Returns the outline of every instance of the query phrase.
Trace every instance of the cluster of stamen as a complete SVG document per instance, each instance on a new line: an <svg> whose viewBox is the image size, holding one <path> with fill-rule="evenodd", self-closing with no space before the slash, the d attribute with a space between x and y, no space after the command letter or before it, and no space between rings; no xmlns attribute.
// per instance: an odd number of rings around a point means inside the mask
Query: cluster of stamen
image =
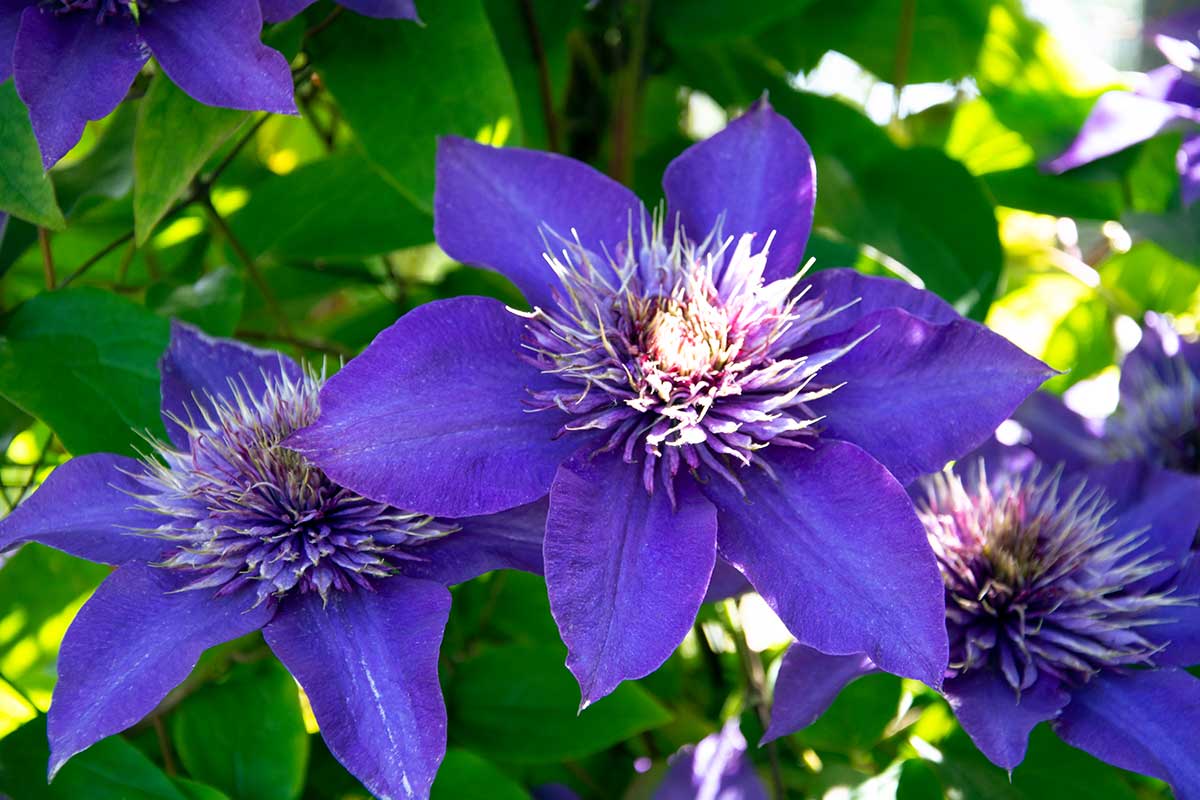
<svg viewBox="0 0 1200 800"><path fill-rule="evenodd" d="M1130 383L1137 385L1139 391L1135 400L1123 401L1114 415L1106 421L1104 438L1112 460L1143 459L1164 467L1194 474L1200 473L1200 380L1183 358L1176 356L1153 368L1148 366L1140 368Z"/></svg>
<svg viewBox="0 0 1200 800"><path fill-rule="evenodd" d="M652 493L660 480L673 498L673 480L682 465L695 471L703 465L738 486L735 469L755 463L766 466L756 452L770 444L810 448L820 420L808 404L835 389L817 381L818 369L854 345L813 358L794 352L813 326L841 310L825 308L822 302L795 290L804 273L763 285L770 237L758 253L752 251L754 235L721 239L720 226L701 242L692 242L678 226L668 243L659 219L635 241L633 231L615 253L593 254L575 240L561 240L561 254L545 256L562 285L553 308L535 308L528 317L525 345L530 361L559 380L555 388L533 391L529 404L534 411L557 409L571 415L559 434L587 432L596 436L596 452L619 452L628 463L642 462L644 487Z"/></svg>
<svg viewBox="0 0 1200 800"><path fill-rule="evenodd" d="M946 472L924 479L925 498L917 505L946 586L947 624L951 651L949 677L981 669L998 670L1018 696L1044 675L1078 686L1102 670L1149 663L1162 647L1145 638L1144 628L1170 620L1172 607L1196 601L1161 588L1170 565L1143 551L1145 531L1113 531L1109 502L1081 480L1067 485L1059 471L1043 477L1036 473L990 485L981 464L965 485L960 475Z"/></svg>
<svg viewBox="0 0 1200 800"><path fill-rule="evenodd" d="M148 10L154 2L177 2L181 0L41 0L41 5L55 14L66 14L87 11L96 15L97 23L101 23L113 16L120 15L138 20L140 14Z"/></svg>
<svg viewBox="0 0 1200 800"><path fill-rule="evenodd" d="M155 442L156 458L146 458L144 474L136 476L146 489L136 497L142 507L163 514L164 525L141 533L162 539L171 552L160 566L189 573L188 589L214 589L224 595L252 583L262 603L293 591L314 592L327 599L329 591L371 590L371 581L395 574L398 562L420 559L418 544L456 531L454 525L371 501L338 485L303 456L282 444L291 433L317 420L320 377L306 372L295 378L281 374L266 375L266 392L254 394L245 382L231 382L227 395L196 406L198 419L176 420L187 432L190 446L186 451Z"/></svg>

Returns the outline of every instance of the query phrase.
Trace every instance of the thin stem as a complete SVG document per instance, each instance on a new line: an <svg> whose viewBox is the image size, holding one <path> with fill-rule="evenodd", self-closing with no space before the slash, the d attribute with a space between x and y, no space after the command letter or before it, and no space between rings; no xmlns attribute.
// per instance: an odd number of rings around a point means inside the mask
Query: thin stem
<svg viewBox="0 0 1200 800"><path fill-rule="evenodd" d="M199 201L210 221L228 243L263 297L271 314L275 319L278 329L286 336L291 337L290 326L282 309L253 256L245 248L216 208L206 187L200 187Z"/></svg>
<svg viewBox="0 0 1200 800"><path fill-rule="evenodd" d="M645 54L647 26L650 0L637 0L637 17L630 35L632 42L628 60L618 76L611 135L611 153L609 173L615 180L628 185L632 178L633 168L633 140L642 66Z"/></svg>
<svg viewBox="0 0 1200 800"><path fill-rule="evenodd" d="M727 600L722 605L727 623L735 642L744 677L747 683L748 699L755 709L764 730L769 726L770 718L766 693L766 678L761 659L749 647L735 600ZM786 797L786 793L776 741L766 744L771 770L774 797L780 800Z"/></svg>
<svg viewBox="0 0 1200 800"><path fill-rule="evenodd" d="M45 227L38 227L38 237L42 260L45 278L45 282L47 290L54 290L56 286L56 276L55 267L50 240L50 233Z"/></svg>
<svg viewBox="0 0 1200 800"><path fill-rule="evenodd" d="M262 127L270 118L271 114L262 114L237 142L222 160L202 182L203 187L210 188L221 175L232 163L236 157L253 138Z"/></svg>
<svg viewBox="0 0 1200 800"><path fill-rule="evenodd" d="M562 152L561 127L556 113L552 86L546 53L533 6L532 0L518 0L527 31L531 52L538 69L539 89L549 149L554 152Z"/></svg>
<svg viewBox="0 0 1200 800"><path fill-rule="evenodd" d="M178 774L178 768L174 756L169 738L161 715L156 714L152 718L152 724L155 731L163 761L163 770L169 776L174 776Z"/></svg>
<svg viewBox="0 0 1200 800"><path fill-rule="evenodd" d="M896 55L894 63L893 76L894 95L893 100L893 121L898 120L900 115L900 101L902 92L907 83L913 43L916 11L916 0L902 0L901 12L897 32Z"/></svg>
<svg viewBox="0 0 1200 800"><path fill-rule="evenodd" d="M341 358L349 358L353 356L353 352L337 344L318 339L302 337L290 334L281 334L263 333L258 331L238 329L235 334L236 338L252 341L267 342L279 342Z"/></svg>
<svg viewBox="0 0 1200 800"><path fill-rule="evenodd" d="M317 35L326 29L341 16L345 8L337 5L331 13L320 22L305 31L303 39L307 40Z"/></svg>

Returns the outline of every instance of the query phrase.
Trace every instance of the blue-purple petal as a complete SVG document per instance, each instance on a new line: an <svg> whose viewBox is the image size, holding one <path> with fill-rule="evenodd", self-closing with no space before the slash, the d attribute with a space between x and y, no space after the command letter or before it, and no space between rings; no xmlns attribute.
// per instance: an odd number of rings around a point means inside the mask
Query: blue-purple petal
<svg viewBox="0 0 1200 800"><path fill-rule="evenodd" d="M265 23L278 23L290 20L317 0L260 0L260 6L263 19Z"/></svg>
<svg viewBox="0 0 1200 800"><path fill-rule="evenodd" d="M446 712L438 677L438 657L450 606L450 593L438 583L399 577L380 581L373 592L334 592L325 604L316 593L289 598L263 633L269 645L305 690L324 739L335 757L373 793L382 798L427 798L446 747Z"/></svg>
<svg viewBox="0 0 1200 800"><path fill-rule="evenodd" d="M1185 365L1195 374L1200 375L1200 342L1180 337L1169 320L1160 314L1150 312L1145 315L1141 329L1142 335L1137 345L1122 361L1120 383L1120 404L1136 406L1142 402L1145 394L1163 383L1174 384L1179 381L1179 368Z"/></svg>
<svg viewBox="0 0 1200 800"><path fill-rule="evenodd" d="M1030 450L1039 460L1051 466L1061 465L1070 470L1086 469L1089 465L1107 459L1096 429L1082 417L1067 407L1060 398L1043 391L1037 391L1030 395L1013 413L1012 418L1028 433L1021 445Z"/></svg>
<svg viewBox="0 0 1200 800"><path fill-rule="evenodd" d="M171 440L179 448L186 450L188 446L188 435L175 420L204 425L200 409L213 410L212 398L232 399L231 384L246 396L260 397L266 388L265 374L277 380L282 373L292 380L298 380L302 373L299 364L277 351L258 349L237 341L211 337L190 325L173 320L170 343L160 362L162 378L162 417Z"/></svg>
<svg viewBox="0 0 1200 800"><path fill-rule="evenodd" d="M1003 420L1053 372L1049 368L1002 337L967 319L938 326L898 309L887 309L865 316L852 329L809 346L810 351L840 347L866 336L849 352L819 372L822 382L841 387L811 404L815 412L823 417L824 435L858 444L889 469L902 484L942 468L949 461L963 456L986 440Z"/></svg>
<svg viewBox="0 0 1200 800"><path fill-rule="evenodd" d="M58 679L47 721L51 750L49 772L51 777L73 756L103 738L127 729L153 710L194 668L203 650L260 629L274 612L268 603L254 607L255 593L247 590L219 598L204 590L178 591L185 581L170 570L132 562L121 567L106 579L82 608L65 635L58 659Z"/></svg>
<svg viewBox="0 0 1200 800"><path fill-rule="evenodd" d="M1123 90L1115 90L1103 94L1096 102L1078 135L1064 152L1046 164L1044 168L1053 173L1062 173L1125 149L1137 143L1149 139L1172 126L1181 124L1194 115L1186 106Z"/></svg>
<svg viewBox="0 0 1200 800"><path fill-rule="evenodd" d="M671 758L668 773L653 795L654 800L768 800L769 796L747 753L747 743L739 727L737 718L730 718L723 726L721 730L706 737L697 744L684 746Z"/></svg>
<svg viewBox="0 0 1200 800"><path fill-rule="evenodd" d="M716 511L688 478L677 480L675 508L662 487L652 496L644 490L640 466L624 463L617 454L603 454L590 459L580 455L559 469L551 493L545 544L546 581L552 612L568 650L567 665L580 684L584 706L607 695L623 680L641 678L665 662L692 627L712 575L716 548Z"/></svg>
<svg viewBox="0 0 1200 800"><path fill-rule="evenodd" d="M1175 666L1184 667L1200 665L1200 552L1193 552L1183 564L1175 579L1175 595L1180 598L1190 598L1188 602L1164 609L1161 613L1163 621L1146 629L1145 634L1150 640L1163 644L1165 649L1154 656L1154 664L1161 666Z"/></svg>
<svg viewBox="0 0 1200 800"><path fill-rule="evenodd" d="M742 573L722 559L717 557L712 574L703 602L710 603L740 596L753 590L752 586Z"/></svg>
<svg viewBox="0 0 1200 800"><path fill-rule="evenodd" d="M547 378L520 357L523 322L495 299L464 297L427 304L408 313L328 381L321 393L322 414L315 424L293 435L287 443L307 455L335 481L373 499L418 512L457 517L493 513L537 500L548 493L556 468L580 443L569 437L553 438L568 417L556 411L530 413L523 404L530 387L543 385Z"/></svg>
<svg viewBox="0 0 1200 800"><path fill-rule="evenodd" d="M770 723L763 737L763 743L788 735L811 725L828 709L843 688L858 678L878 670L865 654L829 655L800 644L793 644L785 654L776 680Z"/></svg>
<svg viewBox="0 0 1200 800"><path fill-rule="evenodd" d="M498 270L519 287L532 306L554 308L553 294L561 285L543 256L547 249L557 254L563 247L555 236L573 240L573 230L600 265L607 263L606 251L614 256L626 247L631 233L638 236L647 218L642 202L628 189L581 162L550 153L514 148L497 149L454 136L439 139L434 214L435 235L441 248L458 261Z"/></svg>
<svg viewBox="0 0 1200 800"><path fill-rule="evenodd" d="M0 0L0 83L6 81L12 74L12 56L22 13L28 6L32 4L33 0Z"/></svg>
<svg viewBox="0 0 1200 800"><path fill-rule="evenodd" d="M163 70L178 86L195 99L208 105L253 111L264 111L283 114L296 114L291 71L286 57L261 43L262 17L258 3L251 0L189 0L176 3L157 3L142 15L138 30Z"/></svg>
<svg viewBox="0 0 1200 800"><path fill-rule="evenodd" d="M123 100L136 76L148 58L132 20L120 15L111 18L101 27L91 14L56 15L52 10L32 5L23 12L12 55L17 92L29 110L33 129L40 146L44 167L48 169L60 160L79 141L87 121L105 118Z"/></svg>
<svg viewBox="0 0 1200 800"><path fill-rule="evenodd" d="M810 148L798 130L763 98L719 133L688 148L669 165L662 179L668 202L669 224L678 216L691 239L701 241L723 217L723 235L737 237L749 233L757 234L756 245L762 247L771 233L775 233L764 274L766 282L792 275L799 267L812 226L816 188L815 166Z"/></svg>
<svg viewBox="0 0 1200 800"><path fill-rule="evenodd" d="M1071 701L1055 724L1055 730L1064 741L1110 764L1164 780L1172 786L1176 797L1185 800L1200 797L1200 720L1200 680L1181 670L1138 671L1129 675L1107 674L1096 677L1081 689L1074 692Z"/></svg>
<svg viewBox="0 0 1200 800"><path fill-rule="evenodd" d="M429 542L409 552L416 560L404 560L397 566L404 575L438 582L447 585L461 583L493 570L511 569L543 574L543 545L548 502L544 499L511 510L460 520L461 530Z"/></svg>
<svg viewBox="0 0 1200 800"><path fill-rule="evenodd" d="M719 509L718 547L721 556L742 571L801 643L833 655L865 654L882 669L939 687L948 659L943 583L924 530L905 491L883 466L853 444L826 440L813 451L772 448L769 459L775 478L755 468L738 472L746 497L719 477L711 477L704 491Z"/></svg>
<svg viewBox="0 0 1200 800"><path fill-rule="evenodd" d="M1185 206L1193 204L1200 199L1200 131L1185 136L1177 156L1177 165L1181 181L1181 197Z"/></svg>
<svg viewBox="0 0 1200 800"><path fill-rule="evenodd" d="M137 509L139 501L132 495L145 490L132 476L144 471L139 461L122 456L100 453L76 457L56 468L36 491L0 522L0 551L27 542L36 542L91 561L115 565L133 561L157 561L167 548L162 540L141 534L162 524L163 518L156 513Z"/></svg>
<svg viewBox="0 0 1200 800"><path fill-rule="evenodd" d="M998 671L979 670L945 681L944 692L960 724L983 754L997 766L1010 770L1020 764L1026 753L1030 732L1041 722L1054 719L1071 698L1055 680L1045 676L1018 697L1012 688Z"/></svg>
<svg viewBox="0 0 1200 800"><path fill-rule="evenodd" d="M915 288L897 279L867 275L849 268L833 268L813 273L807 280L808 293L805 299L821 299L826 310L843 309L833 317L820 323L809 330L807 337L810 342L849 329L865 316L887 308L898 308L930 323L945 324L960 319L961 315L947 302L932 292Z"/></svg>
<svg viewBox="0 0 1200 800"><path fill-rule="evenodd" d="M414 20L418 19L417 11L414 0L337 0L341 5L360 14L371 17L385 19L403 19Z"/></svg>

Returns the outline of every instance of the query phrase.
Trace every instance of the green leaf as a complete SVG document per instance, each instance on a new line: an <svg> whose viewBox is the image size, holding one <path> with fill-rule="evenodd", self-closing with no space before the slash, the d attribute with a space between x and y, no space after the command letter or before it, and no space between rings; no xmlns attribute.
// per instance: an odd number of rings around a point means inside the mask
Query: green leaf
<svg viewBox="0 0 1200 800"><path fill-rule="evenodd" d="M522 763L547 763L582 757L597 752L638 733L670 722L671 714L640 686L625 682L610 695L579 713L579 688L563 665L565 650L560 646L509 646L490 649L458 666L447 695L451 718L450 732L465 745L498 760Z"/></svg>
<svg viewBox="0 0 1200 800"><path fill-rule="evenodd" d="M335 155L304 166L286 175L273 177L257 186L249 202L230 220L234 231L253 255L271 254L281 259L293 258L308 261L318 258L357 258L389 252L433 241L432 220L428 211L419 209L387 180L377 167L356 153Z"/></svg>
<svg viewBox="0 0 1200 800"><path fill-rule="evenodd" d="M54 188L43 168L40 152L28 116L28 111L17 95L14 82L10 80L0 85L0 211L6 212L40 226L60 230L65 227L65 221L56 200Z"/></svg>
<svg viewBox="0 0 1200 800"><path fill-rule="evenodd" d="M153 81L141 103L134 143L134 211L136 242L143 245L171 207L182 195L204 164L249 116L246 112L212 107L194 100L162 75Z"/></svg>
<svg viewBox="0 0 1200 800"><path fill-rule="evenodd" d="M95 145L81 160L55 170L55 184L61 204L69 215L76 216L84 200L91 198L117 199L127 196L133 184L133 143L138 107L137 103L123 103L106 121L104 129Z"/></svg>
<svg viewBox="0 0 1200 800"><path fill-rule="evenodd" d="M826 712L812 725L795 734L796 738L814 748L843 752L852 748L869 749L881 739L887 727L896 716L902 692L901 680L891 675L873 674L857 679L845 688Z"/></svg>
<svg viewBox="0 0 1200 800"><path fill-rule="evenodd" d="M0 570L0 672L39 702L48 700L56 679L56 662L59 644L77 608L110 572L107 567L82 560L40 545L31 544L23 547Z"/></svg>
<svg viewBox="0 0 1200 800"><path fill-rule="evenodd" d="M159 415L159 375L157 363L168 342L168 321L118 296L88 287L42 294L19 306L0 322L0 393L20 408L49 425L73 455L102 451L132 454L141 440L135 431L149 431L155 435L165 435Z"/></svg>
<svg viewBox="0 0 1200 800"><path fill-rule="evenodd" d="M1099 176L1087 176L1074 172L1063 175L1046 175L1035 166L1030 165L1014 169L989 173L982 176L982 180L994 197L998 205L1031 211L1037 213L1094 220L1119 219L1124 207L1124 200L1120 180Z"/></svg>
<svg viewBox="0 0 1200 800"><path fill-rule="evenodd" d="M226 794L210 786L188 779L177 777L171 777L172 781L178 790L189 800L231 800Z"/></svg>
<svg viewBox="0 0 1200 800"><path fill-rule="evenodd" d="M237 669L223 682L203 688L186 699L171 715L172 739L181 761L191 776L219 789L235 800L295 800L303 788L309 753L309 736L306 732L295 682L278 661L269 659Z"/></svg>
<svg viewBox="0 0 1200 800"><path fill-rule="evenodd" d="M1121 300L1131 305L1123 310L1138 319L1148 310L1178 315L1192 312L1200 303L1200 267L1178 259L1152 241L1142 241L1126 252L1112 255L1098 266L1103 285L1119 294Z"/></svg>
<svg viewBox="0 0 1200 800"><path fill-rule="evenodd" d="M161 315L167 317L176 317L191 323L216 336L232 336L241 315L245 289L243 278L239 273L228 266L224 266L201 276L196 282L173 287L164 283L152 285L146 293L146 306Z"/></svg>
<svg viewBox="0 0 1200 800"><path fill-rule="evenodd" d="M431 795L432 800L457 800L461 798L487 798L491 800L529 800L530 796L520 785L494 765L470 751L451 747L447 752L432 788Z"/></svg>
<svg viewBox="0 0 1200 800"><path fill-rule="evenodd" d="M39 717L0 741L0 795L9 794L16 800L77 800L82 797L91 800L189 800L164 773L135 747L120 737L112 737L99 742L67 763L51 785L46 785L46 766L49 756L46 735L45 717Z"/></svg>
<svg viewBox="0 0 1200 800"><path fill-rule="evenodd" d="M510 77L480 0L441 0L421 7L424 28L405 21L374 20L349 13L312 40L309 46L314 64L341 107L360 144L418 207L427 212L432 208L436 143L437 137L450 134L499 140L519 137L520 113Z"/></svg>

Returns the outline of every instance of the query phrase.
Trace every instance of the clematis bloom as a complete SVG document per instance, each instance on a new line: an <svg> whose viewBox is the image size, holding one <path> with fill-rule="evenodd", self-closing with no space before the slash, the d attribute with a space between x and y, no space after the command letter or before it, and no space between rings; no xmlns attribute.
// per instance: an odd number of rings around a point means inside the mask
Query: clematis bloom
<svg viewBox="0 0 1200 800"><path fill-rule="evenodd" d="M898 282L835 269L804 278L797 271L812 222L815 179L811 152L801 135L763 100L716 136L685 151L665 172L668 213L653 219L630 191L579 162L546 153L488 147L453 137L440 141L434 231L451 257L500 270L521 288L534 310L518 313L491 299L464 297L428 304L402 317L324 387L321 418L288 441L343 484L380 501L449 516L495 512L551 494L544 553L549 601L586 704L659 667L689 631L718 563L736 566L803 642L832 653L868 651L900 673L937 684L945 668L946 646L938 572L903 484L976 446L1050 371L936 297Z"/></svg>
<svg viewBox="0 0 1200 800"><path fill-rule="evenodd" d="M124 99L135 78L152 54L169 78L196 100L212 106L296 114L291 73L286 58L261 43L262 16L257 3L233 0L0 0L0 83L14 75L19 96L27 106L46 169L54 165L78 142L87 122L107 116Z"/></svg>
<svg viewBox="0 0 1200 800"><path fill-rule="evenodd" d="M1106 92L1096 102L1078 135L1064 152L1046 164L1047 171L1058 174L1115 153L1169 130L1182 130L1185 136L1176 157L1183 201L1186 206L1200 199L1200 52L1200 12L1193 10L1163 21L1156 26L1155 42L1172 63L1153 70L1141 76L1132 91L1118 90Z"/></svg>
<svg viewBox="0 0 1200 800"><path fill-rule="evenodd" d="M446 714L438 679L438 653L451 602L447 586L499 567L539 571L544 507L537 504L486 518L441 520L371 501L339 485L280 441L316 417L319 379L279 354L209 337L177 323L163 365L163 416L172 442L155 445L157 458L138 460L107 454L77 456L56 469L37 492L0 522L0 550L32 540L93 561L118 565L79 612L64 638L58 661L59 675L48 716L51 778L75 753L138 722L190 673L204 649L261 629L268 644L305 690L330 751L373 793L384 798L426 798L446 747Z"/></svg>
<svg viewBox="0 0 1200 800"><path fill-rule="evenodd" d="M1200 479L1131 460L1088 469L1090 449L1076 431L1040 427L1050 418L1068 419L1056 398L1040 396L1014 416L1019 423L1032 418L1024 445L1006 446L993 442L949 472L921 479L918 510L942 572L951 655L943 690L962 727L991 762L1010 770L1023 761L1032 728L1046 720L1064 741L1114 765L1166 780L1180 798L1200 797L1200 741L1183 734L1200 726L1200 681L1180 668L1200 661L1200 555L1192 548L1200 517ZM794 644L781 665L767 741L813 723L845 684L878 668L867 655L831 656ZM1081 441L1086 449L1063 459Z"/></svg>

